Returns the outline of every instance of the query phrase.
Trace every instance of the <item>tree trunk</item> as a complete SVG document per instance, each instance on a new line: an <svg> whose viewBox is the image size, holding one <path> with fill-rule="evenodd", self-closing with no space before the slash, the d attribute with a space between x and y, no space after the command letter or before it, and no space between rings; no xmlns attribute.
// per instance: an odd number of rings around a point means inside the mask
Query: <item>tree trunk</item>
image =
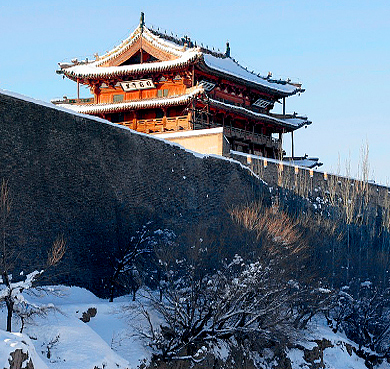
<svg viewBox="0 0 390 369"><path fill-rule="evenodd" d="M347 224L347 263L346 274L347 284L349 283L349 279L350 273L349 274L350 262L350 226L351 225Z"/></svg>
<svg viewBox="0 0 390 369"><path fill-rule="evenodd" d="M9 289L8 295L5 298L6 305L7 311L7 325L6 330L11 333L12 325L12 316L13 312L14 302L12 298L12 292L10 280L9 276L6 270L5 269L2 273L2 277L4 285Z"/></svg>
<svg viewBox="0 0 390 369"><path fill-rule="evenodd" d="M115 285L117 281L119 274L118 268L111 277L110 280L109 298L109 302L113 302L114 295L114 291Z"/></svg>
<svg viewBox="0 0 390 369"><path fill-rule="evenodd" d="M9 332L11 332L12 328L12 319L14 302L10 299L8 299L6 300L7 314L7 325L6 330Z"/></svg>
<svg viewBox="0 0 390 369"><path fill-rule="evenodd" d="M21 320L21 325L20 332L18 333L23 333L23 331L25 323L25 318L21 316L20 318Z"/></svg>
<svg viewBox="0 0 390 369"><path fill-rule="evenodd" d="M110 283L109 298L109 302L113 302L114 288L113 282Z"/></svg>

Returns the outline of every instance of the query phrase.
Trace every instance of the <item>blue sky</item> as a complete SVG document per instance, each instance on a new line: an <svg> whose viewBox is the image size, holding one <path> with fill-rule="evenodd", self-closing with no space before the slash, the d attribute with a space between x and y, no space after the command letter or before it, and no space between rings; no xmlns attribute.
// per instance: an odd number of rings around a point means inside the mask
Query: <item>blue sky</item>
<svg viewBox="0 0 390 369"><path fill-rule="evenodd" d="M96 52L101 54L115 46L138 25L140 12L144 10L146 24L181 36L186 34L199 43L224 50L226 41L230 42L232 56L249 69L266 75L271 70L274 76L301 82L307 91L299 96L289 97L286 103L287 111L307 115L314 123L306 129L301 129L294 134L296 155L318 156L324 164L322 170L335 172L341 157L341 171L344 172L344 161L350 157L352 174L357 171L360 148L367 140L370 152L371 178L385 184L390 178L389 154L390 122L390 20L390 1L290 1L285 0L259 1L149 1L137 2L117 0L113 2L105 0L83 1L68 0L63 2L16 0L12 2L0 1L0 88L5 89L46 101L56 97L76 95L76 85L56 74L57 63L76 57L80 58L91 57ZM285 136L285 150L290 154L289 136Z"/></svg>

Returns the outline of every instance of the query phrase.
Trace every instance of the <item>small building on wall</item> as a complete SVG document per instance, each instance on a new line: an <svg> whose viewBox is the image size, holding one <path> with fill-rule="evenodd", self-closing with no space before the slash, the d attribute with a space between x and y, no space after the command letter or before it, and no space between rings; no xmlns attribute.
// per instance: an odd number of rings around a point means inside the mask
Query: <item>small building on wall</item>
<svg viewBox="0 0 390 369"><path fill-rule="evenodd" d="M78 87L78 98L52 101L77 112L98 116L112 122L124 125L134 130L155 135L177 142L194 151L223 155L230 149L272 158L282 158L283 154L282 144L283 134L293 132L303 126L312 123L305 117L285 113L285 98L303 92L301 85L287 81L273 79L271 74L265 77L249 71L230 56L230 48L227 42L225 53L217 53L195 44L187 37L177 39L146 27L142 13L140 24L120 45L102 56L95 55L95 61L79 61L75 59L70 63L59 63L60 68L57 72L76 82ZM80 85L88 85L93 97L86 99L80 99L79 92ZM283 104L283 114L275 114L271 112L277 102Z"/></svg>

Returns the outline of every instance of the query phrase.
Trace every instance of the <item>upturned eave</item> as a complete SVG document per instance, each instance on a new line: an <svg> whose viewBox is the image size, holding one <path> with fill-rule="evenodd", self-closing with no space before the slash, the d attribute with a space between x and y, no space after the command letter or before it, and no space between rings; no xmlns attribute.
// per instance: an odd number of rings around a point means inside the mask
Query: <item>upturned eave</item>
<svg viewBox="0 0 390 369"><path fill-rule="evenodd" d="M244 107L234 105L209 98L208 102L210 105L225 111L229 113L233 112L238 115L248 119L252 119L256 121L273 124L279 126L287 132L295 131L303 126L313 123L306 117L294 115L287 115L283 116L260 113L253 111Z"/></svg>
<svg viewBox="0 0 390 369"><path fill-rule="evenodd" d="M299 93L303 93L305 90L300 87L300 85L291 83L287 81L270 80L259 76L253 73L248 71L230 58L225 58L230 60L232 64L236 64L238 68L242 69L243 75L244 73L249 77L245 78L227 70L225 71L208 65L205 59L205 55L202 55L202 57L197 64L197 67L202 71L208 74L214 75L221 78L232 81L232 82L246 86L265 93L274 96L276 100L280 98L291 96Z"/></svg>

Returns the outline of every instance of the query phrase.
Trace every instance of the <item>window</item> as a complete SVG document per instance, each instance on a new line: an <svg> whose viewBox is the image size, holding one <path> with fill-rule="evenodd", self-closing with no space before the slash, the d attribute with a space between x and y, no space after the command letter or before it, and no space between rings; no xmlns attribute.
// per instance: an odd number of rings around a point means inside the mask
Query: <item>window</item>
<svg viewBox="0 0 390 369"><path fill-rule="evenodd" d="M162 109L156 109L155 113L156 115L156 117L157 119L162 118L164 117L164 113Z"/></svg>
<svg viewBox="0 0 390 369"><path fill-rule="evenodd" d="M113 101L114 103L118 102L122 102L124 100L124 96L123 94L119 94L117 95L113 95Z"/></svg>
<svg viewBox="0 0 390 369"><path fill-rule="evenodd" d="M119 123L124 121L124 113L122 112L118 112L120 113L113 113L111 116L111 122L115 123Z"/></svg>
<svg viewBox="0 0 390 369"><path fill-rule="evenodd" d="M157 93L157 97L168 97L168 93L169 91L168 89L164 89L162 90L158 90Z"/></svg>
<svg viewBox="0 0 390 369"><path fill-rule="evenodd" d="M204 80L202 80L198 83L201 84L202 84L204 89L207 92L211 92L209 91L213 90L216 85L215 83Z"/></svg>

